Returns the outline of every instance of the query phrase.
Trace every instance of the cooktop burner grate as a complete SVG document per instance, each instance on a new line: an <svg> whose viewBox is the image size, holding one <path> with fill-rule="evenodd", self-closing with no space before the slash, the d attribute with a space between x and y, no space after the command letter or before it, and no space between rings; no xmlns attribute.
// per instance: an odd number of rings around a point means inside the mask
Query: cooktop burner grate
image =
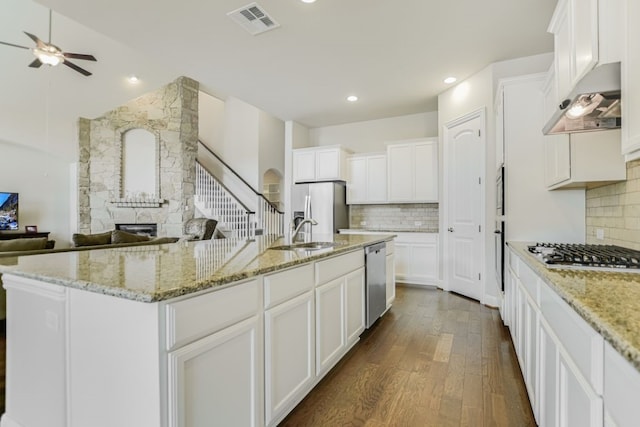
<svg viewBox="0 0 640 427"><path fill-rule="evenodd" d="M612 270L626 270L636 272L640 272L640 251L630 249L613 245L566 244L552 243L537 243L534 245L528 246L528 250L533 254L542 262L551 268L571 268L601 270L603 269Z"/></svg>

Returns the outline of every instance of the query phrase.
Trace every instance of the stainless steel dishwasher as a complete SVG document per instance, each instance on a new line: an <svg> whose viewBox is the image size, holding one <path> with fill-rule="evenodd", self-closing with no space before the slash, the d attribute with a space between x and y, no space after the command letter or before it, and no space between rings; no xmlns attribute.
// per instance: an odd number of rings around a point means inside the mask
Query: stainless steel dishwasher
<svg viewBox="0 0 640 427"><path fill-rule="evenodd" d="M366 309L366 328L371 327L379 317L383 314L386 309L386 243L382 242L365 247L365 271L366 281L365 285Z"/></svg>

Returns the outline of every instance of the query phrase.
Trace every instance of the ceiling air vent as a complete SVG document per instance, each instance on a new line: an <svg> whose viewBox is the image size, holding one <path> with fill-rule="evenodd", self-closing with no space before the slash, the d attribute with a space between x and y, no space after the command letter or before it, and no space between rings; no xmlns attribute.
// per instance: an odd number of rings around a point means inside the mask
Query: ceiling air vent
<svg viewBox="0 0 640 427"><path fill-rule="evenodd" d="M252 3L229 13L227 15L249 32L250 34L255 35L277 28L280 26L264 9L256 3Z"/></svg>

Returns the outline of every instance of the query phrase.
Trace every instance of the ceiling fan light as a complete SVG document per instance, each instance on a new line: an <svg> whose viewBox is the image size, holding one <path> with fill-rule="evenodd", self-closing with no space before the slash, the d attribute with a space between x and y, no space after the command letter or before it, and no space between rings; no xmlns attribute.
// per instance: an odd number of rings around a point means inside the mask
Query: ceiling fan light
<svg viewBox="0 0 640 427"><path fill-rule="evenodd" d="M33 50L33 54L44 64L52 66L56 66L60 64L60 63L64 61L64 57L61 53L57 52L51 52L36 48Z"/></svg>

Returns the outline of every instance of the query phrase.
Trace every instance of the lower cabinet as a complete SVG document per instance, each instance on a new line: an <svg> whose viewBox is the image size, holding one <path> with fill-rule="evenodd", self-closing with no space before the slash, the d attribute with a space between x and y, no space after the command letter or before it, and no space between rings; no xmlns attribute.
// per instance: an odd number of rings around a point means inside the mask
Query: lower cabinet
<svg viewBox="0 0 640 427"><path fill-rule="evenodd" d="M536 421L540 426L595 427L604 426L606 401L603 397L603 377L606 391L607 377L606 370L610 363L603 359L604 339L526 265L510 250L503 311L508 322L520 366ZM623 422L619 424L612 421L606 425L635 425ZM640 392L640 380L636 390Z"/></svg>
<svg viewBox="0 0 640 427"><path fill-rule="evenodd" d="M438 278L438 235L434 233L397 233L395 244L395 272L397 281L414 284L436 285Z"/></svg>
<svg viewBox="0 0 640 427"><path fill-rule="evenodd" d="M266 424L270 423L277 417L288 411L304 394L306 388L310 386L314 378L314 322L313 291L304 294L265 311L265 413ZM230 425L246 425L244 424L226 424Z"/></svg>
<svg viewBox="0 0 640 427"><path fill-rule="evenodd" d="M395 281L395 257L393 253L389 254L387 251L386 260L386 288L387 308L391 307L395 299L396 292ZM389 245L386 246L389 248Z"/></svg>
<svg viewBox="0 0 640 427"><path fill-rule="evenodd" d="M319 375L332 367L343 348L346 344L344 323L345 325L344 312L344 291L342 279L338 279L316 288L316 374Z"/></svg>
<svg viewBox="0 0 640 427"><path fill-rule="evenodd" d="M316 288L316 375L322 376L337 363L342 356L358 339L359 335L363 332L365 327L364 284L365 277L364 268L360 268L342 278L331 281Z"/></svg>
<svg viewBox="0 0 640 427"><path fill-rule="evenodd" d="M261 335L259 331L261 323L258 317L253 317L187 345L168 354L169 410L169 425L177 427L182 426L258 426L262 424L261 404L262 394L258 379L262 363L262 354L258 340Z"/></svg>

